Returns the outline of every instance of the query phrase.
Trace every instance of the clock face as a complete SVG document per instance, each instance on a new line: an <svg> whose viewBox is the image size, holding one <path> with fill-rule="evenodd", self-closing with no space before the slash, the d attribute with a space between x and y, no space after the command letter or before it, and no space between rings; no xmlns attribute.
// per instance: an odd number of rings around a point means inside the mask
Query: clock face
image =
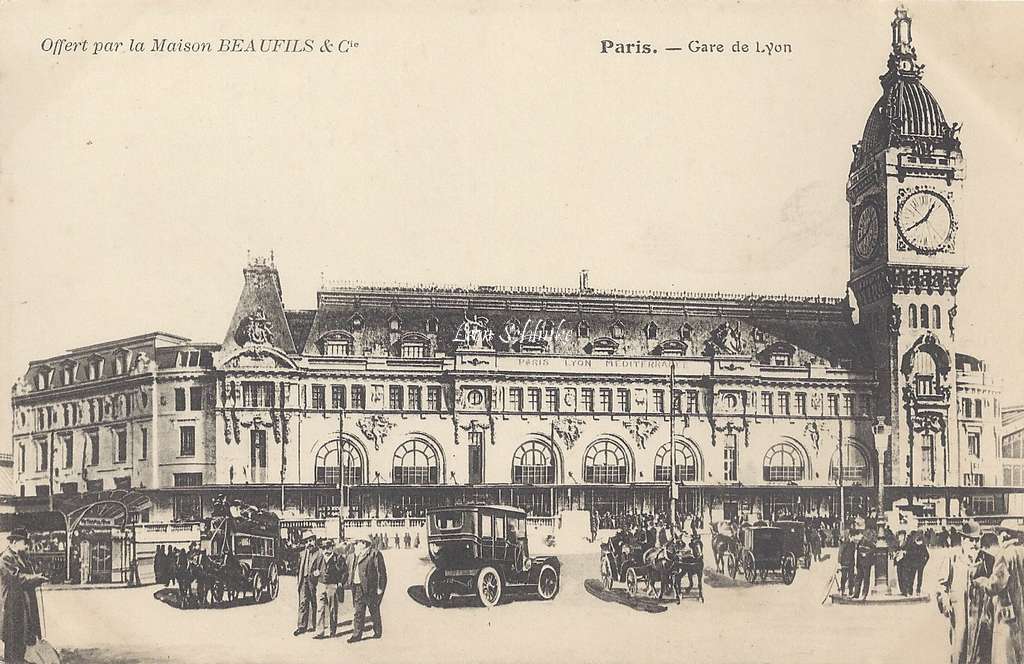
<svg viewBox="0 0 1024 664"><path fill-rule="evenodd" d="M936 253L944 248L951 239L953 231L953 221L951 208L944 198L933 191L916 191L908 196L900 206L897 215L897 227L902 238L913 248L923 253Z"/></svg>
<svg viewBox="0 0 1024 664"><path fill-rule="evenodd" d="M872 204L864 207L857 218L854 241L854 249L857 257L863 260L868 260L873 257L879 245L880 227L880 219L876 208Z"/></svg>

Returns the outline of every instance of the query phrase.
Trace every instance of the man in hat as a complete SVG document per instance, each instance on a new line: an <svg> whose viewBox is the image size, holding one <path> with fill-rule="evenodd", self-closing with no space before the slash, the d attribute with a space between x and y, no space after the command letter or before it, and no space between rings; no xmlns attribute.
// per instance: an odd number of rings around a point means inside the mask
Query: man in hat
<svg viewBox="0 0 1024 664"><path fill-rule="evenodd" d="M353 625L353 633L348 642L361 641L367 609L369 611L374 633L373 638L382 638L382 623L380 611L380 605L387 583L387 572L382 554L371 546L367 540L356 540L354 552L349 565L348 583L352 590L354 608Z"/></svg>
<svg viewBox="0 0 1024 664"><path fill-rule="evenodd" d="M907 594L915 594L920 595L922 591L923 576L925 567L930 557L923 535L918 531L914 531L909 536L906 543L907 575Z"/></svg>
<svg viewBox="0 0 1024 664"><path fill-rule="evenodd" d="M27 647L34 644L41 637L40 616L35 593L35 589L47 580L45 576L33 573L26 554L30 538L24 528L16 528L8 536L9 547L0 555L0 624L2 624L2 639L4 643L4 662L23 662Z"/></svg>
<svg viewBox="0 0 1024 664"><path fill-rule="evenodd" d="M313 637L318 639L326 638L326 631L329 627L331 637L335 637L337 630L338 603L344 600L344 585L347 575L347 562L341 552L330 539L324 539L321 544L322 554L318 564L316 593L319 607L317 625L317 634Z"/></svg>
<svg viewBox="0 0 1024 664"><path fill-rule="evenodd" d="M960 549L953 552L949 558L946 571L940 582L940 587L936 594L936 598L940 611L949 619L949 633L952 664L973 664L980 627L977 619L972 621L970 617L980 615L976 600L972 603L971 589L972 580L978 567L977 560L981 527L973 518L965 523L961 532L961 542Z"/></svg>
<svg viewBox="0 0 1024 664"><path fill-rule="evenodd" d="M1024 547L1019 543L1023 534L1020 527L1014 520L1004 520L996 530L1001 544L996 551L991 574L988 578L980 577L974 579L973 583L986 591L993 597L994 623L992 628L991 664L1024 664L1024 627L1019 616L1024 615Z"/></svg>
<svg viewBox="0 0 1024 664"><path fill-rule="evenodd" d="M316 606L316 587L318 578L316 573L321 562L322 554L316 545L316 536L308 530L303 533L302 539L304 546L303 550L299 552L299 562L297 574L298 598L298 623L293 635L297 636L305 632L314 629L317 617Z"/></svg>

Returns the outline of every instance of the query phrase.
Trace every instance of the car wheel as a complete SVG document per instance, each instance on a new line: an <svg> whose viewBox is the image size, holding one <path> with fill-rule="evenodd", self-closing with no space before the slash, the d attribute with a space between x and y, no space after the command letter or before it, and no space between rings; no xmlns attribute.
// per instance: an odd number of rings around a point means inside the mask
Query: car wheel
<svg viewBox="0 0 1024 664"><path fill-rule="evenodd" d="M503 587L502 579L499 572L494 567L486 567L481 569L477 576L477 590L478 598L484 606L489 608L497 605L501 598Z"/></svg>
<svg viewBox="0 0 1024 664"><path fill-rule="evenodd" d="M538 578L538 593L541 598L545 600L553 599L558 594L560 583L558 571L552 565L546 564L541 569Z"/></svg>
<svg viewBox="0 0 1024 664"><path fill-rule="evenodd" d="M424 584L424 589L429 606L441 606L448 601L450 597L450 593L442 589L442 582L444 578L443 571L433 567L428 571Z"/></svg>

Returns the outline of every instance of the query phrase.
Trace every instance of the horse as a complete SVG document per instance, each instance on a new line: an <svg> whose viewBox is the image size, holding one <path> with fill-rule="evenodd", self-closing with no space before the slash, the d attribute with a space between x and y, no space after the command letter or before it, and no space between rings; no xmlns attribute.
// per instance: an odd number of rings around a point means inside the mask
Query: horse
<svg viewBox="0 0 1024 664"><path fill-rule="evenodd" d="M738 543L735 537L715 532L712 536L712 549L717 571L721 574L725 574L728 572L725 568L725 554L728 553L732 554L734 566L738 558Z"/></svg>
<svg viewBox="0 0 1024 664"><path fill-rule="evenodd" d="M189 566L196 584L194 595L197 606L209 606L213 597L213 593L217 578L215 562L203 551L198 549L192 551L189 556Z"/></svg>
<svg viewBox="0 0 1024 664"><path fill-rule="evenodd" d="M689 584L686 590L687 594L694 590L694 577L696 577L698 598L703 602L703 573L704 569L703 550L703 544L699 535L694 535L690 541L688 547L676 548L673 552L673 561L669 572L669 576L677 604L681 602L682 591L681 582L684 575L688 577Z"/></svg>
<svg viewBox="0 0 1024 664"><path fill-rule="evenodd" d="M174 578L178 587L179 604L180 608L188 608L197 600L192 586L195 579L194 570L191 564L189 551L184 550L179 550L176 554L174 560Z"/></svg>

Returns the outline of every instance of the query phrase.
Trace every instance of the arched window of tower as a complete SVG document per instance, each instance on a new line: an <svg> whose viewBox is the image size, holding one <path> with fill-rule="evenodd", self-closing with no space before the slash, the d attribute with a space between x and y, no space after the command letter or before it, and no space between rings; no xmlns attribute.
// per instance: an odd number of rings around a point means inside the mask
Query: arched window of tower
<svg viewBox="0 0 1024 664"><path fill-rule="evenodd" d="M929 308L927 304L922 304L920 308L920 323L922 328L927 329L930 327L929 314Z"/></svg>
<svg viewBox="0 0 1024 664"><path fill-rule="evenodd" d="M917 306L914 304L909 304L909 323L911 328L917 328L918 324L917 313Z"/></svg>
<svg viewBox="0 0 1024 664"><path fill-rule="evenodd" d="M933 305L933 315L932 319L934 328L937 329L941 329L942 325L941 320L941 311L939 305Z"/></svg>

